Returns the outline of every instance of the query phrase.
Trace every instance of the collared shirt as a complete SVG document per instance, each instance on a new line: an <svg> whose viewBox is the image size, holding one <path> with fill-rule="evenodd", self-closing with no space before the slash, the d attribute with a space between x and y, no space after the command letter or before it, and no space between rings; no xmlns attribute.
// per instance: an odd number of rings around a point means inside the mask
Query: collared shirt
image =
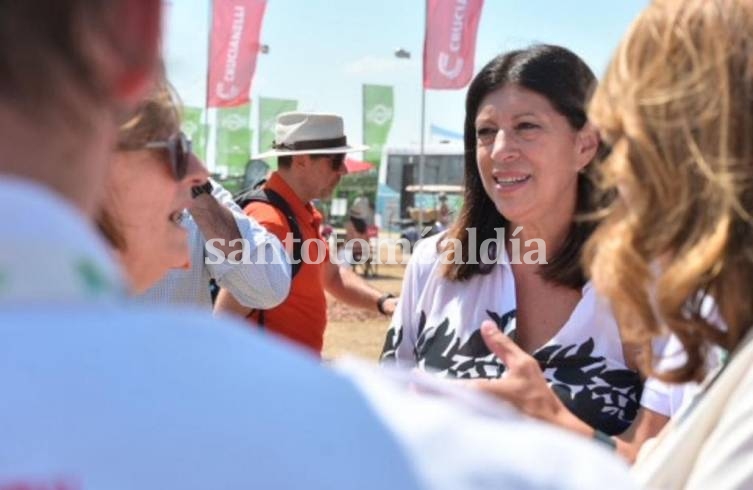
<svg viewBox="0 0 753 490"><path fill-rule="evenodd" d="M220 287L226 289L243 305L253 308L267 308L280 304L288 294L291 275L290 266L281 242L253 219L245 215L232 199L232 195L219 184L213 181L212 196L223 206L231 211L240 235L249 245L249 250L244 251L249 260L245 263L238 263L206 261L206 240L192 216L188 212L183 224L188 233L188 241L190 248L190 266L184 269L173 269L159 282L139 297L139 301L148 304L191 304L211 309L212 301L209 286L210 279L214 279Z"/></svg>
<svg viewBox="0 0 753 490"><path fill-rule="evenodd" d="M309 348L317 353L321 353L327 318L327 308L323 275L326 262L330 261L328 245L321 235L320 230L322 216L311 203L304 203L278 173L273 173L265 187L277 192L288 204L298 223L303 239L302 254L303 264L292 282L290 292L286 300L278 306L264 311L262 320L260 311L253 312L248 318L254 322L263 323L263 327ZM286 238L291 232L287 219L281 211L269 204L254 202L246 207L245 212L256 220L278 238L288 244Z"/></svg>
<svg viewBox="0 0 753 490"><path fill-rule="evenodd" d="M484 320L493 320L501 330L514 339L516 326L516 308L515 279L508 258L493 266L489 274L478 274L466 281L450 281L444 277L437 246L444 234L422 240L417 246L405 274L401 297L386 338L382 359L407 368L417 367L443 376L469 379L501 377L505 369L502 361L489 350L481 337L480 326ZM591 285L586 283L582 291L582 297L567 321L553 337L533 353L552 388L573 413L590 425L609 434L620 434L631 425L637 413L642 384L638 373L627 368L618 326L607 303L596 295Z"/></svg>

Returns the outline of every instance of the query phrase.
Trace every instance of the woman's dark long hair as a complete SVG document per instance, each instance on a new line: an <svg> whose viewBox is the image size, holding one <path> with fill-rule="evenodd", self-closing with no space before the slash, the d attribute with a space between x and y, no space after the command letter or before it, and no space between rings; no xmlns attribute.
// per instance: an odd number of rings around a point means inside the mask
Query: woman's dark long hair
<svg viewBox="0 0 753 490"><path fill-rule="evenodd" d="M580 130L587 124L586 105L596 86L596 80L590 69L577 55L562 47L550 45L535 45L526 49L507 52L496 57L483 67L470 84L467 94L464 130L465 160L465 181L464 204L457 221L448 232L447 238L460 240L462 263L449 263L443 272L450 280L466 280L480 273L487 273L492 269L478 263L470 263L469 229L476 229L475 257L481 257L481 245L485 240L496 238L496 228L508 229L509 221L500 214L484 189L477 166L475 121L481 102L488 94L509 84L514 84L546 97L555 109L566 118L573 129ZM596 221L575 219L565 241L553 257L547 257L548 263L541 268L541 275L550 282L572 288L583 287L585 276L581 263L581 248L596 227ZM596 197L594 161L599 161L603 148L601 144L597 156L578 176L576 214L589 214L603 207L605 196Z"/></svg>

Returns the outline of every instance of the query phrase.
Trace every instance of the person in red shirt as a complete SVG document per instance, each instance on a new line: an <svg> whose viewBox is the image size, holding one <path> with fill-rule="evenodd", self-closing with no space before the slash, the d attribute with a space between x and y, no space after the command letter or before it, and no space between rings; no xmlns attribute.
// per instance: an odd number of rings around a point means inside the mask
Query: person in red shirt
<svg viewBox="0 0 753 490"><path fill-rule="evenodd" d="M255 310L242 306L226 291L221 291L215 305L215 312L229 312L243 316L262 328L281 335L320 354L322 349L327 317L326 291L350 305L367 309L375 309L386 315L392 315L397 301L392 295L383 293L371 286L351 270L340 267L330 259L330 250L320 232L322 216L310 201L330 197L342 176L346 174L345 154L366 149L347 145L342 117L330 114L290 112L279 115L276 121L274 149L254 158L278 157L278 167L263 188L265 192L271 191L286 203L298 226L302 240L300 269L295 272L288 298L277 307L266 310ZM244 211L285 243L290 253L293 233L285 212L271 203L251 202Z"/></svg>

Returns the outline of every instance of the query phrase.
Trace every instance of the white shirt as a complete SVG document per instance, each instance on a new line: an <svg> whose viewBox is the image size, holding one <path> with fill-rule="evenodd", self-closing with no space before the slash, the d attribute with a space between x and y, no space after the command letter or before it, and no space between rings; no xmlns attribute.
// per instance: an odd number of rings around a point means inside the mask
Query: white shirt
<svg viewBox="0 0 753 490"><path fill-rule="evenodd" d="M479 331L482 321L493 320L503 332L514 339L516 326L516 302L515 279L507 256L501 263L492 265L489 274L478 274L465 281L451 281L443 277L441 259L437 246L444 235L438 235L422 240L417 244L405 274L400 301L391 323L382 358L402 367L429 370L443 376L462 378L498 378L506 367L486 346ZM609 434L620 434L630 426L638 410L641 381L637 372L626 367L619 329L608 303L597 295L589 282L583 289L581 298L567 321L552 338L532 354L541 364L544 375L554 390L570 410L590 425Z"/></svg>
<svg viewBox="0 0 753 490"><path fill-rule="evenodd" d="M278 305L287 297L290 288L291 276L290 264L282 244L278 238L269 232L251 217L245 215L232 199L232 195L218 183L212 180L213 190L212 195L220 204L231 211L241 236L250 246L248 253L251 263L234 264L224 261L220 264L206 263L205 238L202 234L197 223L188 212L183 224L187 231L190 249L190 268L170 270L164 278L137 299L145 304L178 304L197 305L211 310L212 302L209 287L210 279L214 279L221 288L226 289L243 305L252 308L268 309Z"/></svg>
<svg viewBox="0 0 753 490"><path fill-rule="evenodd" d="M685 404L682 411L673 418L652 444L643 448L633 469L633 474L643 488L660 489L678 488L697 489L721 488L726 489L748 489L753 487L753 330L749 332L726 363L717 367L698 388L690 404Z"/></svg>
<svg viewBox="0 0 753 490"><path fill-rule="evenodd" d="M684 400L691 398L698 389L698 383L691 382L680 384L670 384L653 377L648 377L644 385L644 389L641 398L641 406L667 417L671 417L678 412L684 404ZM685 354L679 341L673 336L662 338L660 342L653 341L653 350L657 353L659 359L655 368L661 371L665 371L675 368L684 364Z"/></svg>
<svg viewBox="0 0 753 490"><path fill-rule="evenodd" d="M335 369L342 370L351 378L390 430L397 435L400 444L421 476L426 487L450 490L467 489L608 489L635 488L623 460L613 452L605 450L604 445L548 424L523 416L516 410L478 392L465 389L451 380L441 379L421 371L405 371L383 366L379 371L375 366L344 360L335 364Z"/></svg>
<svg viewBox="0 0 753 490"><path fill-rule="evenodd" d="M602 488L606 480L612 488L630 488L624 465L613 455L579 437L518 417L499 405L483 410L447 397L418 395L412 383L394 384L380 370L343 367L334 374L308 355L240 324L213 319L208 312L138 306L125 298L123 284L101 240L69 205L37 186L0 179L0 391L0 488L125 489L366 489ZM45 228L38 227L41 212L49 216ZM541 460L554 463L548 470L539 468Z"/></svg>
<svg viewBox="0 0 753 490"><path fill-rule="evenodd" d="M689 382L678 384L670 384L653 377L649 377L644 384L644 388L641 398L641 406L668 417L673 417L685 409L700 392L700 384L695 382ZM686 360L686 354L682 345L678 338L672 334L653 341L653 351L657 360L655 366L655 370L660 373L675 369L685 364ZM726 330L725 325L712 298L706 295L701 306L701 315L714 325ZM724 351L717 346L712 346L706 361L706 372L713 372L722 362Z"/></svg>

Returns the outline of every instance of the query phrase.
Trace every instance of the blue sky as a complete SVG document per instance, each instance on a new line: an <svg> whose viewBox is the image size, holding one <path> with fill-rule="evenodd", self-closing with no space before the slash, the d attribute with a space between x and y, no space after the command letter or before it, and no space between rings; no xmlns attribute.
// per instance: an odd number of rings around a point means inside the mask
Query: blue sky
<svg viewBox="0 0 753 490"><path fill-rule="evenodd" d="M361 142L361 86L365 83L393 85L395 97L395 114L388 145L418 143L420 130L421 62L424 27L424 0L269 0L260 41L270 46L270 54L260 54L252 87L252 127L256 134L258 96L299 99L299 109L341 113L345 119L346 132L352 142ZM648 4L646 0L485 0L477 38L476 70L498 53L538 42L560 44L579 54L600 78L621 37L634 18ZM205 95L209 0L171 0L167 9L165 53L169 76L186 105L203 105ZM460 133L462 127L465 90L427 92L426 116L427 138L429 124L435 124ZM409 60L395 58L393 52L400 46L413 54Z"/></svg>

